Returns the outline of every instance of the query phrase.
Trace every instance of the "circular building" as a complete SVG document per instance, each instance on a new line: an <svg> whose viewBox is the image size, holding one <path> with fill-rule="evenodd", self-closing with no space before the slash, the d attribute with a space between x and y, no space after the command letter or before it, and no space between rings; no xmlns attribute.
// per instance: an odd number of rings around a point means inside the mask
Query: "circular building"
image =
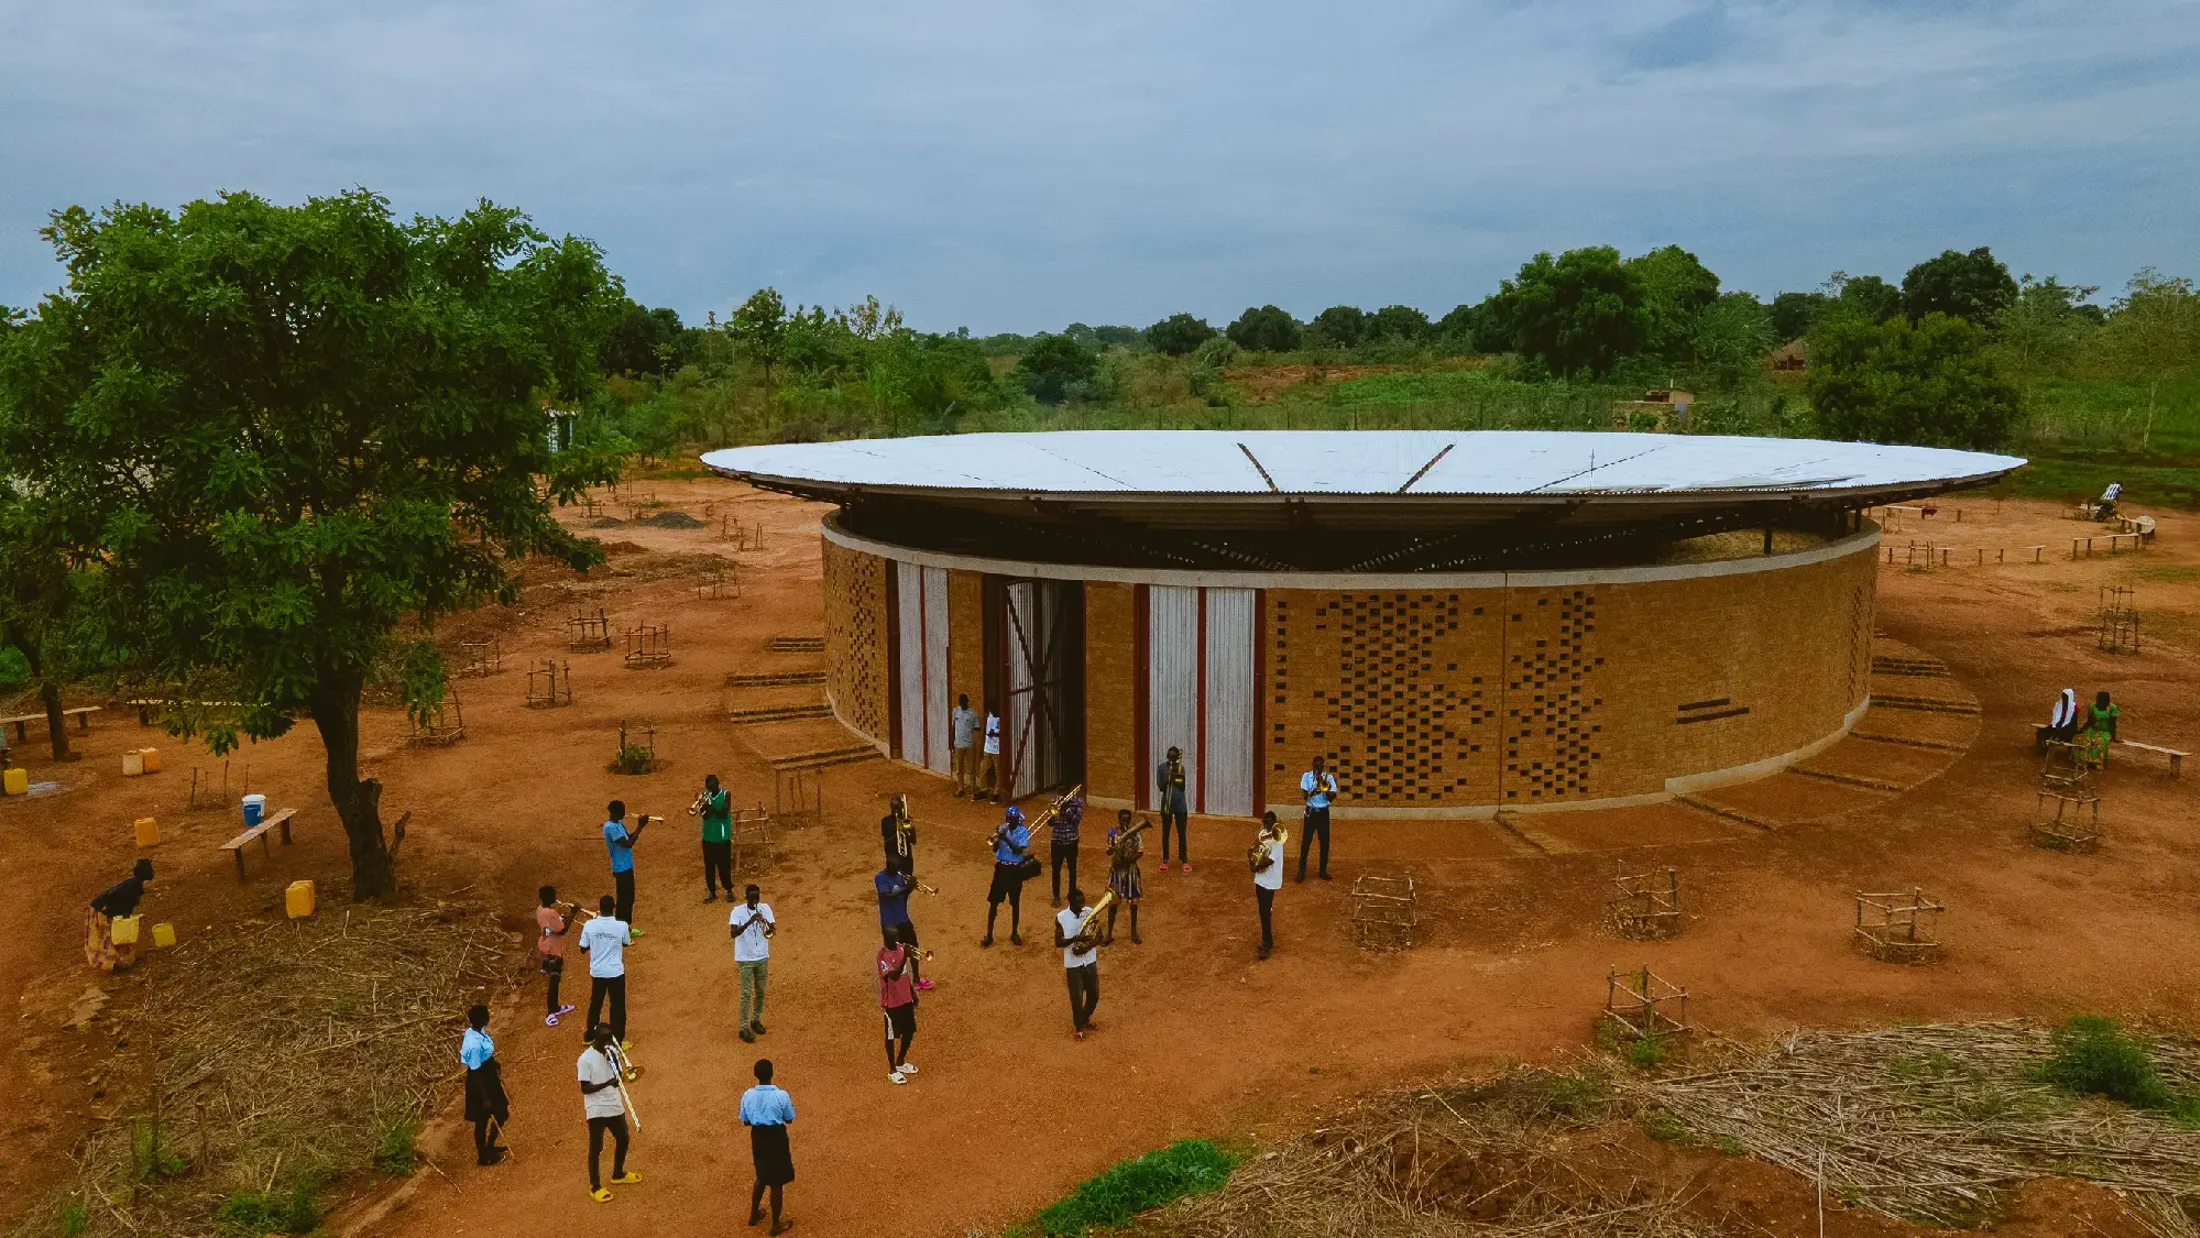
<svg viewBox="0 0 2200 1238"><path fill-rule="evenodd" d="M836 716L895 758L944 774L950 770L950 712L960 695L1002 716L1001 776L1014 796L1082 782L1095 805L1151 807L1162 754L1183 749L1193 812L1241 817L1300 804L1299 777L1318 753L1339 776L1338 817L1446 817L1640 802L1773 772L1840 739L1867 705L1878 533L1863 510L1996 479L2024 461L1965 451L1796 440L1569 432L1098 431L986 434L751 447L705 454L709 468L767 489L835 503L822 542L828 695Z"/></svg>

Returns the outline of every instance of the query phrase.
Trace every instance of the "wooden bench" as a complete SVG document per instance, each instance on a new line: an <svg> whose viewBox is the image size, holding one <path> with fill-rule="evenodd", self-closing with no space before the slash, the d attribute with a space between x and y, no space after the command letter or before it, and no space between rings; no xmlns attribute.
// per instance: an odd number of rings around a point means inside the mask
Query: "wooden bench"
<svg viewBox="0 0 2200 1238"><path fill-rule="evenodd" d="M2116 746L2167 756L2171 773L2173 778L2181 777L2181 762L2190 753L2161 746L2119 739L2114 742Z"/></svg>
<svg viewBox="0 0 2200 1238"><path fill-rule="evenodd" d="M18 742L27 742L27 727L31 722L46 722L46 713L42 712L0 718L0 726L11 724L15 727ZM79 721L80 731L88 732L88 714L103 711L103 706L93 705L68 708L61 711L64 719L73 715Z"/></svg>
<svg viewBox="0 0 2200 1238"><path fill-rule="evenodd" d="M253 826L221 845L220 849L231 853L235 861L239 883L246 881L244 850L255 839L261 843L264 857L271 854L266 835L271 831L278 831L282 845L291 845L290 825L296 809L283 809L267 817L258 826Z"/></svg>

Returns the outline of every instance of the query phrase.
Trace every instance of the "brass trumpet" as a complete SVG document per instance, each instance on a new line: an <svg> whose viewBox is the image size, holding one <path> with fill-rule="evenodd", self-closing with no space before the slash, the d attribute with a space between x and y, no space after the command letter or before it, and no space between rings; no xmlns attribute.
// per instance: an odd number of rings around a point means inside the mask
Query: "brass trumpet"
<svg viewBox="0 0 2200 1238"><path fill-rule="evenodd" d="M699 792L695 799L687 808L687 815L691 817L698 816L701 807L709 793L707 790Z"/></svg>
<svg viewBox="0 0 2200 1238"><path fill-rule="evenodd" d="M912 877L912 880L917 888L928 895L937 895L940 891L936 888Z"/></svg>

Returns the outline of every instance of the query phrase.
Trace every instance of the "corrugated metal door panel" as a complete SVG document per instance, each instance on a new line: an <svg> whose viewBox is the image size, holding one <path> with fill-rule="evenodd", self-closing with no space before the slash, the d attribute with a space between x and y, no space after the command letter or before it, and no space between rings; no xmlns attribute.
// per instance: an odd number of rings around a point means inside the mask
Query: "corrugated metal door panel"
<svg viewBox="0 0 2200 1238"><path fill-rule="evenodd" d="M1012 774L1007 793L1012 800L1028 794L1037 785L1039 745L1032 695L1033 673L1027 646L1034 651L1041 647L1033 603L1034 589L1030 581L1015 581L1003 586L1004 617L1002 626L1005 657L1005 705L1002 761L1005 773Z"/></svg>
<svg viewBox="0 0 2200 1238"><path fill-rule="evenodd" d="M925 653L924 672L925 765L941 775L950 773L951 739L949 721L949 635L947 570L928 566L922 570L924 646Z"/></svg>
<svg viewBox="0 0 2200 1238"><path fill-rule="evenodd" d="M925 736L922 569L913 563L895 562L893 566L897 573L895 606L897 681L895 687L899 709L898 757L914 763L923 763L926 751Z"/></svg>
<svg viewBox="0 0 2200 1238"><path fill-rule="evenodd" d="M1147 720L1151 765L1160 765L1172 745L1184 751L1187 804L1198 804L1199 754L1197 750L1199 684L1199 592L1198 588L1156 585L1149 588L1149 716ZM1155 771L1147 767L1139 776L1150 781Z"/></svg>
<svg viewBox="0 0 2200 1238"><path fill-rule="evenodd" d="M1253 729L1255 590L1210 588L1205 591L1206 607L1205 658L1205 751L1200 762L1205 790L1205 812L1218 815L1251 816L1253 801L1254 734Z"/></svg>

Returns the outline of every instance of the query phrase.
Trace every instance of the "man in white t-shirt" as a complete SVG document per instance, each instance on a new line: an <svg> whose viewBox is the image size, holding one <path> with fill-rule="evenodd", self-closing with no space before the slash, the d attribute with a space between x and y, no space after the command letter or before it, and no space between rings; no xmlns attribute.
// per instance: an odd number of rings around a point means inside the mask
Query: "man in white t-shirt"
<svg viewBox="0 0 2200 1238"><path fill-rule="evenodd" d="M615 916L616 900L607 894L600 899L600 913L581 928L578 944L588 954L591 991L586 1023L592 1028L598 1025L607 998L609 1006L609 1027L615 1039L623 1045L626 1041L626 981L622 950L632 941L628 926Z"/></svg>
<svg viewBox="0 0 2200 1238"><path fill-rule="evenodd" d="M1097 938L1083 931L1086 905L1082 890L1072 887L1068 893L1068 907L1057 915L1056 946L1062 949L1075 1038L1082 1041L1088 1031L1097 1030L1090 1018L1100 999L1097 971Z"/></svg>
<svg viewBox="0 0 2200 1238"><path fill-rule="evenodd" d="M589 1176L591 1196L599 1202L608 1202L613 1196L602 1184L599 1165L604 1135L609 1132L614 1142L613 1184L639 1183L642 1177L624 1168L630 1136L623 1096L619 1086L619 1071L612 1052L613 1032L607 1027L598 1023L590 1028L590 1045L578 1058L577 1072L589 1134Z"/></svg>
<svg viewBox="0 0 2200 1238"><path fill-rule="evenodd" d="M1250 864L1256 892L1262 935L1256 958L1264 960L1270 956L1273 947L1272 910L1275 894L1281 888L1284 863L1284 833L1273 810L1264 813L1256 851Z"/></svg>
<svg viewBox="0 0 2200 1238"><path fill-rule="evenodd" d="M760 1017L764 1007L770 937L777 931L771 905L760 901L760 888L753 883L745 887L745 900L733 908L728 919L739 977L740 1038L747 1043L766 1031Z"/></svg>
<svg viewBox="0 0 2200 1238"><path fill-rule="evenodd" d="M1001 801L999 782L999 758L1001 750L1001 721L993 702L989 701L986 705L981 744L982 750L976 789L973 799Z"/></svg>

